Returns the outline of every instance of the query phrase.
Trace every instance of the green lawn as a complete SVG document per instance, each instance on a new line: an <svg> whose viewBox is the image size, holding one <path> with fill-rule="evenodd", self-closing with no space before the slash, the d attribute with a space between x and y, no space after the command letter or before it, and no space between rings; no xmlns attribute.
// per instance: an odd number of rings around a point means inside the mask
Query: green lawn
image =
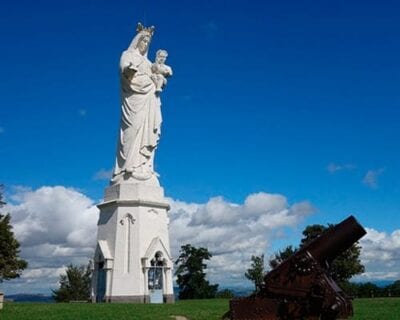
<svg viewBox="0 0 400 320"><path fill-rule="evenodd" d="M400 320L400 298L380 298L368 299L357 299L353 302L354 312L354 317L351 319L358 320Z"/></svg>
<svg viewBox="0 0 400 320"><path fill-rule="evenodd" d="M61 303L57 304L33 303L9 303L5 304L4 308L0 313L0 320L71 320L108 320L112 319L121 320L128 319L137 320L172 320L171 315L178 315L185 316L191 320L206 320L219 319L228 309L229 300L217 299L211 300L202 300L180 301L174 304L70 304Z"/></svg>
<svg viewBox="0 0 400 320"><path fill-rule="evenodd" d="M206 320L221 319L221 317L228 309L229 300L219 299L212 300L203 300L181 301L174 304L163 305L139 304L56 304L34 303L6 303L3 310L0 311L0 320L83 320L87 319L94 320L108 320L113 319L120 320L129 319L158 320L165 319L172 320L171 315L178 315L185 316L191 320ZM374 299L359 299L354 301L355 316L351 320L400 320L400 298L378 298Z"/></svg>

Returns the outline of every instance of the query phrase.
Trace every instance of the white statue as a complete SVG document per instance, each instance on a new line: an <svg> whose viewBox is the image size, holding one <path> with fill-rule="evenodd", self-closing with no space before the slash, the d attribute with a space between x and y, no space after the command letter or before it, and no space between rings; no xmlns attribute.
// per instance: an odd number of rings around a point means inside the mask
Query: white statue
<svg viewBox="0 0 400 320"><path fill-rule="evenodd" d="M156 76L156 92L162 92L162 88L167 84L167 79L165 78L172 76L172 70L170 66L166 65L165 64L166 59L168 56L168 52L165 50L159 49L156 54L156 59L155 63L153 63L152 67L152 71Z"/></svg>
<svg viewBox="0 0 400 320"><path fill-rule="evenodd" d="M115 168L111 182L113 184L125 181L130 181L135 182L142 181L146 181L151 184L158 184L157 174L154 171L153 167L155 150L159 142L161 125L162 120L160 107L161 103L158 91L159 75L153 73L151 63L147 57L150 42L154 31L154 27L146 28L139 23L137 29L137 33L127 50L122 53L120 64L121 94L121 115L120 134L117 151Z"/></svg>

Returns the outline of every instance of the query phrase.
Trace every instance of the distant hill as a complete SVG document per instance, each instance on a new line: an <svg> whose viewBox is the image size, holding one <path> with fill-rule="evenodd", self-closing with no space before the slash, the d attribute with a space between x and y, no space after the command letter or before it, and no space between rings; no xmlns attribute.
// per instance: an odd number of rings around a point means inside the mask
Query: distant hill
<svg viewBox="0 0 400 320"><path fill-rule="evenodd" d="M227 287L222 289L227 289L233 292L234 296L237 297L243 297L248 296L254 292L254 289L251 287Z"/></svg>
<svg viewBox="0 0 400 320"><path fill-rule="evenodd" d="M249 287L222 287L218 289L221 290L229 289L234 295L236 297L242 297L247 296L253 293L253 288ZM179 291L180 291L179 287L173 287L174 292L175 300L179 300Z"/></svg>
<svg viewBox="0 0 400 320"><path fill-rule="evenodd" d="M16 302L33 302L54 303L55 301L51 296L47 296L42 294L17 294L13 295L6 295L4 299L9 300ZM220 290L227 289L231 290L236 297L249 296L253 291L253 287L224 287ZM374 284L382 288L383 288L393 283L395 281L385 280L379 281L370 281ZM175 299L178 300L179 288L174 286L174 291Z"/></svg>
<svg viewBox="0 0 400 320"><path fill-rule="evenodd" d="M52 297L41 294L16 294L14 295L7 295L5 296L5 300L7 300L17 302L36 302L53 303L54 301Z"/></svg>
<svg viewBox="0 0 400 320"><path fill-rule="evenodd" d="M371 281L371 282L379 287L383 288L394 283L394 281L388 280L379 280L375 281Z"/></svg>

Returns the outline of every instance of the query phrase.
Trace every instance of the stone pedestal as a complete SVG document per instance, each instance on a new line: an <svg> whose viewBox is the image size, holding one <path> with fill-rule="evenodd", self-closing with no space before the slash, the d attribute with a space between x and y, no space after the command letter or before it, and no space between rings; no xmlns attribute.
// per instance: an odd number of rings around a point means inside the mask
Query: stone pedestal
<svg viewBox="0 0 400 320"><path fill-rule="evenodd" d="M168 227L169 220L167 216L169 205L164 196L163 189L158 186L151 186L138 183L122 183L108 187L105 191L104 202L98 205L100 212L98 227L97 245L94 260L94 271L92 287L92 300L98 302L125 302L144 303L151 302L151 295L153 291L148 289L154 284L149 284L148 274L150 269L156 265L163 274L161 288L164 302L173 302L172 261L170 254Z"/></svg>

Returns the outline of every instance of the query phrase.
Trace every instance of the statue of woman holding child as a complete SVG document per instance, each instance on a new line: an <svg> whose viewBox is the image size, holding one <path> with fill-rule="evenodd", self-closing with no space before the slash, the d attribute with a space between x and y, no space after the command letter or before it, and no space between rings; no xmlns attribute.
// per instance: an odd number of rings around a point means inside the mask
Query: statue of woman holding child
<svg viewBox="0 0 400 320"><path fill-rule="evenodd" d="M150 42L154 31L154 27L147 28L138 23L137 33L127 50L122 53L120 64L121 96L121 120L115 167L111 183L115 184L125 181L134 182L144 182L151 185L158 185L157 175L154 170L154 154L160 139L162 117L161 110L160 92L166 83L166 77L172 75L172 69L164 64L167 54L166 50L159 50L154 65L149 61L147 56Z"/></svg>

